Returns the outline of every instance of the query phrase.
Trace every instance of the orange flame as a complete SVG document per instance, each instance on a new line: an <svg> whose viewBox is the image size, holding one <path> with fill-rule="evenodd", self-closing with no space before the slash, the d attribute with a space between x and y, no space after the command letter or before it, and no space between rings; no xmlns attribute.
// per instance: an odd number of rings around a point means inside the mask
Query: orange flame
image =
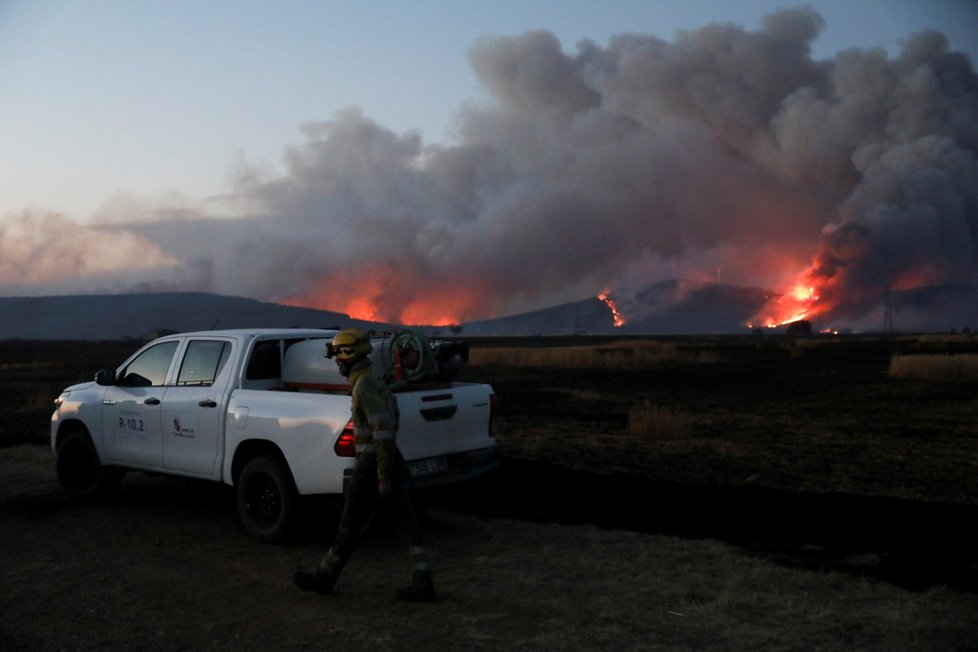
<svg viewBox="0 0 978 652"><path fill-rule="evenodd" d="M416 281L411 278L405 278L396 270L378 266L367 270L358 270L356 276L341 271L322 277L315 288L279 301L286 305L341 312L354 319L361 320L411 325L444 326L455 325L478 314L486 302L480 300L480 289L455 285L426 286L420 292L415 289Z"/></svg>
<svg viewBox="0 0 978 652"><path fill-rule="evenodd" d="M756 322L768 328L774 328L802 320L809 320L831 309L821 298L827 285L825 278L814 273L816 265L812 265L801 274L788 290L770 299L761 311L748 324L749 328Z"/></svg>
<svg viewBox="0 0 978 652"><path fill-rule="evenodd" d="M408 325L447 326L460 323L457 308L445 296L439 295L412 300L400 307L384 308L383 302L370 297L349 298L345 299L334 296L319 296L312 298L299 298L293 297L280 302L286 305L334 311L343 313L356 320L384 322Z"/></svg>
<svg viewBox="0 0 978 652"><path fill-rule="evenodd" d="M608 307L612 314L614 327L619 328L623 326L626 322L623 316L610 296L608 292L604 292L599 294L597 298L604 302Z"/></svg>

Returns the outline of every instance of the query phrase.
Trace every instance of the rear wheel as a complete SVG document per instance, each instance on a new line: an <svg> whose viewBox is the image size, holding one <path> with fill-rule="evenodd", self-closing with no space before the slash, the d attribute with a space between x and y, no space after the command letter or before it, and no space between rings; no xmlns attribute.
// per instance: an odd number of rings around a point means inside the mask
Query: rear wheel
<svg viewBox="0 0 978 652"><path fill-rule="evenodd" d="M282 541L290 534L298 499L290 473L277 460L264 456L258 456L247 463L240 475L236 489L239 516L245 528L251 536L263 541L272 542Z"/></svg>
<svg viewBox="0 0 978 652"><path fill-rule="evenodd" d="M59 480L68 494L77 498L90 499L104 499L116 494L123 475L120 469L105 466L101 464L96 450L88 434L80 429L66 435L57 449L56 462Z"/></svg>

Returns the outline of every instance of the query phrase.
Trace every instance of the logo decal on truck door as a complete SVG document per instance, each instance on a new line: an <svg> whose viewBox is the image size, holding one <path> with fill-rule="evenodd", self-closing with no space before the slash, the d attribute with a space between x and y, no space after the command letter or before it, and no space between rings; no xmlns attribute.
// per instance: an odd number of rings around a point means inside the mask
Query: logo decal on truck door
<svg viewBox="0 0 978 652"><path fill-rule="evenodd" d="M175 417L173 420L173 426L172 435L175 437L179 437L189 439L196 439L196 432L194 428L182 425L179 417Z"/></svg>

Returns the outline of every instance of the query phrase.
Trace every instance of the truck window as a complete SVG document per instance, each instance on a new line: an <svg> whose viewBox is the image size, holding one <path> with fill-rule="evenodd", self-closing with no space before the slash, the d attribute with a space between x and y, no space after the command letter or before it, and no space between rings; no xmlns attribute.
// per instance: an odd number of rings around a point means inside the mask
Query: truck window
<svg viewBox="0 0 978 652"><path fill-rule="evenodd" d="M213 340L192 340L188 346L182 362L177 382L178 386L212 386L230 356L231 346L229 342Z"/></svg>
<svg viewBox="0 0 978 652"><path fill-rule="evenodd" d="M279 340L266 340L255 343L246 371L246 380L278 379L281 375L281 357Z"/></svg>
<svg viewBox="0 0 978 652"><path fill-rule="evenodd" d="M167 372L179 342L171 341L156 345L144 351L127 366L119 375L118 385L129 387L140 387L161 386L165 384Z"/></svg>

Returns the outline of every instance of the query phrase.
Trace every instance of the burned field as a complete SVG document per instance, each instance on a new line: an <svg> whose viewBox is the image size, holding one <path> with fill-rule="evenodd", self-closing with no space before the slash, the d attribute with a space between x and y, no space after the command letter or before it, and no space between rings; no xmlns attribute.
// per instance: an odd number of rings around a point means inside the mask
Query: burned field
<svg viewBox="0 0 978 652"><path fill-rule="evenodd" d="M895 377L889 372L892 361L905 356L972 356L978 349L976 337L849 337L661 338L629 341L601 340L559 342L566 358L539 355L540 340L493 342L484 367L471 370L491 378L504 406L501 429L510 459L510 470L524 482L518 489L509 477L499 490L513 493L510 508L573 520L587 510L595 522L647 531L714 537L741 544L790 564L870 573L917 589L940 582L978 589L977 538L968 532L978 516L978 401L975 382L925 381ZM636 408L652 404L659 414L636 425ZM871 553L877 564L845 562L860 553ZM549 367L519 357L543 359Z"/></svg>
<svg viewBox="0 0 978 652"><path fill-rule="evenodd" d="M701 648L705 641L724 640L729 649L756 649L759 643L794 647L813 640L811 631L780 632L782 617L809 600L838 603L837 624L819 634L827 646L843 641L872 650L872 639L890 628L894 637L882 650L914 638L922 649L954 648L972 634L978 614L966 606L978 591L978 538L971 531L978 518L978 402L975 382L902 378L889 372L895 355L956 356L978 353L978 337L808 337L747 336L708 338L543 338L472 340L472 363L459 378L492 382L502 404L496 433L507 454L501 470L467 489L422 496L430 506L426 520L448 585L455 584L453 614L469 629L452 633L449 642L474 649L491 648L493 634L516 644L586 649L585 640L628 648L648 646L667 630L675 647ZM318 554L322 532L314 530L294 547L253 546L239 540L230 495L220 487L140 476L126 479L121 506L75 507L58 493L45 449L50 402L65 385L90 378L97 368L114 365L139 345L132 342L90 344L0 342L2 412L0 456L30 459L9 467L45 469L39 478L21 470L3 482L33 482L38 491L8 487L3 511L15 521L39 527L50 518L68 518L75 546L85 530L83 517L97 516L115 555L131 543L146 556L185 554L167 547L168 535L151 532L153 514L182 537L211 536L201 555L265 558L284 566ZM525 561L531 550L560 551L568 567L551 569L551 581L619 545L623 556L683 548L679 558L659 557L642 571L612 568L599 571L644 578L642 586L590 586L583 607L551 598L553 585L521 586L528 604L512 605L512 586L482 587L478 603L466 606L464 585L498 562L522 582L533 575ZM542 610L535 621L578 632L565 641L528 634L534 623L509 623L504 612L546 599L555 611ZM742 574L766 576L751 595L768 592L779 603L763 617L729 593ZM859 613L867 586L902 605L902 614ZM601 603L602 592L649 593L650 612ZM129 578L91 566L80 575L129 586L140 572L162 573L158 566L142 570L128 559ZM143 643L156 632L133 624L123 638L105 622L102 642ZM849 639L848 629L868 619L906 621L908 608L916 614L908 631L884 624ZM584 639L574 627L593 608L604 612L604 630ZM249 642L291 643L255 624L237 624ZM200 634L230 641L234 616ZM730 640L730 628L746 619L764 632ZM274 581L276 574L255 569L243 575L248 586ZM366 554L366 568L386 572L397 563ZM672 630L672 620L698 609L703 620ZM15 584L17 600L32 594L28 561L23 585ZM0 629L28 647L45 647L33 638ZM113 517L138 525L123 542L119 523ZM69 647L90 647L100 640L61 639ZM310 613L298 639L318 631ZM179 566L167 570L169 582L185 582ZM482 599L499 612L477 617L467 609L486 610ZM580 552L558 543L566 537L582 542ZM412 639L420 650L430 642L420 630ZM380 536L377 544L388 558L392 543ZM203 574L206 559L186 562ZM177 639L192 647L205 639ZM173 604L177 617L189 607ZM695 585L676 586L696 575Z"/></svg>
<svg viewBox="0 0 978 652"><path fill-rule="evenodd" d="M946 503L978 504L978 480L975 476L978 405L974 382L924 381L893 377L888 370L893 359L914 353L947 356L978 353L978 337L921 337L895 338L751 338L663 338L625 341L603 340L557 342L559 355L540 358L549 366L539 366L531 360L541 341L494 341L486 353L475 343L470 376L490 379L504 405L500 436L512 458L552 464L558 467L639 478L670 484L720 488L751 487L818 494L835 493ZM635 425L636 407L658 407L662 417ZM679 427L671 417L682 416Z"/></svg>

